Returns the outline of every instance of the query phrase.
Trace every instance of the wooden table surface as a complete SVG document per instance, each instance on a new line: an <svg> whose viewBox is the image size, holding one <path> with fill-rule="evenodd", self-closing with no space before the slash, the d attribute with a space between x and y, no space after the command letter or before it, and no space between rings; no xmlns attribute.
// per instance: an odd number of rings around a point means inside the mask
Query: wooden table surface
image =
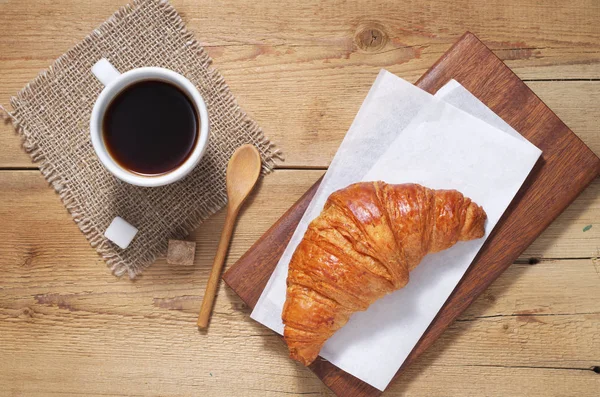
<svg viewBox="0 0 600 397"><path fill-rule="evenodd" d="M596 1L527 0L419 1L307 1L173 0L173 4L209 52L241 104L285 153L286 161L260 183L241 215L227 262L230 266L326 169L376 75L381 67L413 82L468 29L503 59L596 154L600 154L600 3ZM109 395L156 396L170 395L243 396L333 395L311 372L288 359L286 348L275 334L249 319L249 311L233 292L221 285L209 333L199 333L195 323L224 216L222 212L210 218L193 236L199 245L193 269L172 268L161 258L136 281L115 278L86 240L23 149L10 124L0 124L0 396ZM446 396L450 395L503 396L598 396L600 389L600 185L598 178L540 237L444 334L435 345L387 389L385 395ZM11 96L122 5L122 0L0 0L0 103L7 105Z"/></svg>

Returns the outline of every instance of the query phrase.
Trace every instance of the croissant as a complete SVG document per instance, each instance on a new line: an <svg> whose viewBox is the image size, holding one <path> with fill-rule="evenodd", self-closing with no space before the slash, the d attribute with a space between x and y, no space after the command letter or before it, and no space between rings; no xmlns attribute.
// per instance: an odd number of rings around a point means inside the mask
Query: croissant
<svg viewBox="0 0 600 397"><path fill-rule="evenodd" d="M288 270L286 299L283 310L284 336L292 358L308 366L316 358L326 340L345 324L354 312L366 310L372 303L386 295L405 286L409 280L409 272L417 266L426 254L441 251L452 246L458 241L465 241L483 237L486 214L481 207L456 190L433 190L417 184L392 185L382 182L364 182L351 185L330 195L320 215L312 221L293 255Z"/></svg>

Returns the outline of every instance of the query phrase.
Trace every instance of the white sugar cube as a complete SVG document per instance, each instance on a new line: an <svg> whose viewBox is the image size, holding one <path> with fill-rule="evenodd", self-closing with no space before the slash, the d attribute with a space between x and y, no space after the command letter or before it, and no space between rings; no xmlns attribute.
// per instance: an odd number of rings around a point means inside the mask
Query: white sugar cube
<svg viewBox="0 0 600 397"><path fill-rule="evenodd" d="M131 242L139 230L133 226L126 221L122 218L117 216L113 220L103 235L122 249L126 249Z"/></svg>

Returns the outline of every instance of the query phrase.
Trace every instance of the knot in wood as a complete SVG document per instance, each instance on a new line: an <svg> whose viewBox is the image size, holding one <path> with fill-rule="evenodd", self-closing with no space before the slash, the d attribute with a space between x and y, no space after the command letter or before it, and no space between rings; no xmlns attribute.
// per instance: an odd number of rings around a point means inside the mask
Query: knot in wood
<svg viewBox="0 0 600 397"><path fill-rule="evenodd" d="M373 52L378 51L384 48L388 40L388 36L385 32L384 28L379 24L374 22L370 22L359 25L355 37L355 42L358 48L364 51Z"/></svg>

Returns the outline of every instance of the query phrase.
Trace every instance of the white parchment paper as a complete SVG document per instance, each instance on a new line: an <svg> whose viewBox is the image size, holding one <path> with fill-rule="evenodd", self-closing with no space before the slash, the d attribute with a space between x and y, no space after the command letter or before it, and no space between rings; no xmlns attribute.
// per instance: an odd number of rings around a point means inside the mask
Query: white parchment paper
<svg viewBox="0 0 600 397"><path fill-rule="evenodd" d="M455 80L451 80L435 93L434 97L441 99L450 104L478 118L520 140L529 142L520 134L501 118L497 115L459 83Z"/></svg>
<svg viewBox="0 0 600 397"><path fill-rule="evenodd" d="M449 89L441 90L439 97L464 98L452 103L483 118L486 122L436 97L383 70L377 78L359 111L313 200L307 210L252 313L251 317L279 333L283 333L281 312L285 299L288 262L311 220L317 216L330 193L356 181L383 180L389 183L415 182L432 188L457 189L484 207L488 215L485 238L456 245L443 252L427 256L411 274L409 285L372 304L367 311L353 315L348 324L328 340L320 355L345 371L381 390L385 388L455 287L542 153L525 139L512 136L513 129L501 131L487 122L506 128L501 119L488 109L467 98L472 95L455 81Z"/></svg>

